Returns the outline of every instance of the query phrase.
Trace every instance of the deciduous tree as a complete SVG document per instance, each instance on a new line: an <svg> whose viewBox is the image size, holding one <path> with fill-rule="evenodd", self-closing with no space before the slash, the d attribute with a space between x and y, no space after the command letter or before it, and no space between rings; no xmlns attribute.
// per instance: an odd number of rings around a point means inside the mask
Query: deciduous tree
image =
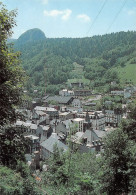
<svg viewBox="0 0 136 195"><path fill-rule="evenodd" d="M19 53L14 53L13 49L11 45L7 45L7 40L12 34L12 29L15 25L14 17L16 16L16 12L14 11L9 12L0 2L0 125L4 125L8 122L11 122L10 123L14 121L16 117L15 110L15 106L19 104L20 100L20 94L22 90L22 84L24 80L23 73L24 73L19 63Z"/></svg>

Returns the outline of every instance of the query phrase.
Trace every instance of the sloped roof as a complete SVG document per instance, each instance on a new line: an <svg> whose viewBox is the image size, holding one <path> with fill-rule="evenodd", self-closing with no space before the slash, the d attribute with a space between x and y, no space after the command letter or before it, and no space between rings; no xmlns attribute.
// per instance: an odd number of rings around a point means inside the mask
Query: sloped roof
<svg viewBox="0 0 136 195"><path fill-rule="evenodd" d="M27 122L21 121L18 120L15 125L18 126L22 126L29 127L33 124L31 122Z"/></svg>
<svg viewBox="0 0 136 195"><path fill-rule="evenodd" d="M70 119L66 120L60 122L65 125L67 129L69 129L72 123L72 120Z"/></svg>
<svg viewBox="0 0 136 195"><path fill-rule="evenodd" d="M66 116L71 113L69 112L60 112L59 115L62 116Z"/></svg>
<svg viewBox="0 0 136 195"><path fill-rule="evenodd" d="M54 119L50 121L50 125L53 125L51 126L56 125L54 124L62 121L59 119Z"/></svg>
<svg viewBox="0 0 136 195"><path fill-rule="evenodd" d="M40 125L40 128L41 126L44 131L48 131L50 127L49 125L43 126L44 125Z"/></svg>
<svg viewBox="0 0 136 195"><path fill-rule="evenodd" d="M72 98L73 100L73 97L65 96L49 96L46 100L46 102L51 101L55 101L61 104L67 104Z"/></svg>
<svg viewBox="0 0 136 195"><path fill-rule="evenodd" d="M82 137L85 138L90 138L92 133L92 131L90 130L86 130Z"/></svg>
<svg viewBox="0 0 136 195"><path fill-rule="evenodd" d="M33 109L36 111L45 111L43 112L50 111L58 111L54 108L48 107L37 106Z"/></svg>
<svg viewBox="0 0 136 195"><path fill-rule="evenodd" d="M47 114L46 113L42 111L38 110L35 111L37 115L43 116Z"/></svg>
<svg viewBox="0 0 136 195"><path fill-rule="evenodd" d="M42 98L44 100L45 100L50 96L48 95L47 95Z"/></svg>
<svg viewBox="0 0 136 195"><path fill-rule="evenodd" d="M100 138L104 138L102 137L106 136L107 133L105 131L99 130L93 130L96 135Z"/></svg>
<svg viewBox="0 0 136 195"><path fill-rule="evenodd" d="M68 146L67 146L57 139L59 139L59 138L56 133L56 137L54 132L53 135L52 135L46 140L40 144L40 145L50 152L53 153L53 150L55 143L59 149L64 149L62 150L66 151L68 150Z"/></svg>
<svg viewBox="0 0 136 195"><path fill-rule="evenodd" d="M77 133L73 136L77 141L81 141L79 140L82 139L84 135L84 132L75 132Z"/></svg>
<svg viewBox="0 0 136 195"><path fill-rule="evenodd" d="M107 132L100 130L86 130L83 136L85 138L86 137L87 138L91 137L92 132L94 132L98 138L104 138L102 137L106 136L106 134Z"/></svg>
<svg viewBox="0 0 136 195"><path fill-rule="evenodd" d="M37 130L35 129L37 129L37 125L35 124L31 124L30 128L33 129Z"/></svg>

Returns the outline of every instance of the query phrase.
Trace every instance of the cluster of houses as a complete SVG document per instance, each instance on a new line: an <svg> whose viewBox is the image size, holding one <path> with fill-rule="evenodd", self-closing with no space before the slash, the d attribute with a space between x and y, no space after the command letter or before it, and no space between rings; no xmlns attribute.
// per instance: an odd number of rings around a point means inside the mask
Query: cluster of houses
<svg viewBox="0 0 136 195"><path fill-rule="evenodd" d="M119 90L111 91L111 95L116 95L124 97L126 99L131 97L132 95L136 93L136 87L132 86L127 86L129 87L124 88L124 90Z"/></svg>
<svg viewBox="0 0 136 195"><path fill-rule="evenodd" d="M28 158L34 166L35 164L35 159L41 159L45 160L49 158L53 153L55 144L57 147L65 152L69 149L69 143L71 143L72 149L77 150L82 153L83 152L95 151L98 152L103 150L103 139L106 135L108 133L116 128L119 124L124 116L126 117L126 113L125 113L119 108L112 110L108 110L104 109L99 111L91 110L85 110L82 105L87 105L87 101L79 96L88 96L91 92L88 90L79 90L71 91L64 89L60 91L58 96L45 96L43 99L35 98L30 105L27 101L23 101L23 106L20 110L23 114L25 118L23 121L19 119L16 122L16 127L23 129L24 137L29 141L29 145L27 153L30 155L35 154L35 158L33 159ZM110 94L119 95L124 95L124 98L129 98L133 94L135 90L131 88L127 88L121 92L114 91ZM97 95L97 99L101 98L101 95ZM76 91L79 91L77 96Z"/></svg>

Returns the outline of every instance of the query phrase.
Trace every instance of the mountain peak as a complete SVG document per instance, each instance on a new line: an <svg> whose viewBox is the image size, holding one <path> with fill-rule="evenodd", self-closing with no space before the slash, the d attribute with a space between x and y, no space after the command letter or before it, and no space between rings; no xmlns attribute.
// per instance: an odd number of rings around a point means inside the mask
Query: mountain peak
<svg viewBox="0 0 136 195"><path fill-rule="evenodd" d="M37 28L32 29L28 30L21 35L18 39L17 41L19 42L17 43L24 44L28 42L35 41L44 40L46 38L44 32L41 30Z"/></svg>

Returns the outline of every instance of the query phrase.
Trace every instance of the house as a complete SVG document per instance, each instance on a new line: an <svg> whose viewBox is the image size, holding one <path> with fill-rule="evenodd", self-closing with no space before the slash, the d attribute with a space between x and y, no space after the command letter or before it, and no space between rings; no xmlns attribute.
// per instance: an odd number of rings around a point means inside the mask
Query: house
<svg viewBox="0 0 136 195"><path fill-rule="evenodd" d="M86 111L89 109L93 110L92 111L96 110L96 104L97 106L96 102L91 102L87 101L89 102L83 102L83 110Z"/></svg>
<svg viewBox="0 0 136 195"><path fill-rule="evenodd" d="M71 119L63 121L57 122L56 122L54 127L55 131L58 135L61 133L67 136L67 135L72 134L74 134L79 131L80 133L80 131L83 132L83 127L84 119L78 118L74 118L76 119Z"/></svg>
<svg viewBox="0 0 136 195"><path fill-rule="evenodd" d="M59 135L61 133L67 136L68 135L70 134L70 129L73 123L71 119L68 120L56 122L54 128L55 128L55 132Z"/></svg>
<svg viewBox="0 0 136 195"><path fill-rule="evenodd" d="M16 127L20 128L23 132L24 135L28 135L31 134L31 129L30 128L32 124L32 123L28 121L26 122L18 120L17 120L15 124Z"/></svg>
<svg viewBox="0 0 136 195"><path fill-rule="evenodd" d="M84 90L74 90L74 96L78 97L79 96L90 96L92 94L91 90L87 90L83 89Z"/></svg>
<svg viewBox="0 0 136 195"><path fill-rule="evenodd" d="M74 116L75 119L77 115L77 113L79 113L83 112L83 108L82 107L80 108L75 107L71 106L67 107L68 111L72 112Z"/></svg>
<svg viewBox="0 0 136 195"><path fill-rule="evenodd" d="M83 82L71 82L70 85L71 88L83 88L84 86Z"/></svg>
<svg viewBox="0 0 136 195"><path fill-rule="evenodd" d="M134 89L132 87L128 87L124 89L124 96L125 100L126 98L130 98L134 92Z"/></svg>
<svg viewBox="0 0 136 195"><path fill-rule="evenodd" d="M36 135L37 128L38 128L36 124L31 124L30 128L30 132L32 135Z"/></svg>
<svg viewBox="0 0 136 195"><path fill-rule="evenodd" d="M103 111L89 111L91 112L86 111L88 112L78 113L77 115L78 117L86 119L85 120L84 125L86 121L89 125L89 127L91 122L91 128L92 126L93 130L105 130L105 115L101 112Z"/></svg>
<svg viewBox="0 0 136 195"><path fill-rule="evenodd" d="M106 132L105 131L97 130L89 129L88 131L87 129L82 137L82 142L84 145L85 146L89 149L93 150L94 151L101 151L103 144L102 140L104 136L105 137L106 136ZM83 152L84 151L83 148L85 147L82 147Z"/></svg>
<svg viewBox="0 0 136 195"><path fill-rule="evenodd" d="M83 104L86 106L90 106L88 107L95 108L96 107L96 103L94 102L87 102Z"/></svg>
<svg viewBox="0 0 136 195"><path fill-rule="evenodd" d="M121 121L123 116L123 113L121 109L116 109L112 110L104 110L105 118L106 126L118 127L118 125Z"/></svg>
<svg viewBox="0 0 136 195"><path fill-rule="evenodd" d="M48 103L52 101L58 103L56 104L66 105L70 105L72 102L74 98L71 96L49 96L46 100L45 99L46 103Z"/></svg>
<svg viewBox="0 0 136 195"><path fill-rule="evenodd" d="M116 91L111 91L111 95L113 95L124 96L124 91L114 90Z"/></svg>
<svg viewBox="0 0 136 195"><path fill-rule="evenodd" d="M85 120L82 118L76 118L72 120L73 122L73 128L77 129L76 130L76 131L81 132L83 132L83 125Z"/></svg>
<svg viewBox="0 0 136 195"><path fill-rule="evenodd" d="M49 120L51 120L55 118L55 119L59 118L59 115L58 110L54 109L56 108L47 107L43 107L37 106L33 109L36 111L42 111L49 115Z"/></svg>
<svg viewBox="0 0 136 195"><path fill-rule="evenodd" d="M76 108L81 108L82 106L81 100L77 98L74 98L73 103L72 101L72 106Z"/></svg>
<svg viewBox="0 0 136 195"><path fill-rule="evenodd" d="M48 124L49 124L49 115L43 111L39 110L33 110L32 119L33 122L38 125L38 124L42 124L41 123L45 125Z"/></svg>
<svg viewBox="0 0 136 195"><path fill-rule="evenodd" d="M89 129L88 129L84 132L77 132L75 135L71 136L71 138L73 149L78 149L79 151L79 152L83 153L85 152L94 151L98 152L102 150L103 148L103 137L105 137L107 132L99 130L94 130L91 128Z"/></svg>
<svg viewBox="0 0 136 195"><path fill-rule="evenodd" d="M89 112L89 115L90 121L92 125L92 129L95 130L100 130L104 131L105 129L105 115L101 112L103 111L98 111L96 112Z"/></svg>
<svg viewBox="0 0 136 195"><path fill-rule="evenodd" d="M54 119L50 121L50 126L54 129L56 124L60 122L62 122L58 119Z"/></svg>
<svg viewBox="0 0 136 195"><path fill-rule="evenodd" d="M36 98L34 99L32 100L34 101L31 101L30 109L32 110L37 106L41 106L42 104L42 102L40 98Z"/></svg>
<svg viewBox="0 0 136 195"><path fill-rule="evenodd" d="M60 112L59 115L59 119L62 121L74 118L73 113L71 112Z"/></svg>
<svg viewBox="0 0 136 195"><path fill-rule="evenodd" d="M61 107L60 108L60 112L68 112L67 106L63 106Z"/></svg>
<svg viewBox="0 0 136 195"><path fill-rule="evenodd" d="M59 150L61 150L65 152L68 150L68 146L67 146L59 140L59 138L56 133L52 133L52 135L46 140L40 144L41 148L41 155L42 159L47 160L53 153L54 148L55 144L57 146Z"/></svg>
<svg viewBox="0 0 136 195"><path fill-rule="evenodd" d="M71 141L78 144L81 144L81 140L83 139L84 132L76 132L75 134L71 136Z"/></svg>
<svg viewBox="0 0 136 195"><path fill-rule="evenodd" d="M67 89L62 89L64 90L59 91L59 95L64 97L65 96L74 96L74 91L71 91Z"/></svg>
<svg viewBox="0 0 136 195"><path fill-rule="evenodd" d="M34 151L39 151L40 150L40 146L39 137L38 137L34 135L27 135L25 136L24 136L26 140L28 140L29 145L28 148L28 153L32 154Z"/></svg>
<svg viewBox="0 0 136 195"><path fill-rule="evenodd" d="M51 135L53 131L53 128L49 125L44 126L42 125L38 125L38 127L36 133L36 134L39 138L40 142L42 142L49 138Z"/></svg>

